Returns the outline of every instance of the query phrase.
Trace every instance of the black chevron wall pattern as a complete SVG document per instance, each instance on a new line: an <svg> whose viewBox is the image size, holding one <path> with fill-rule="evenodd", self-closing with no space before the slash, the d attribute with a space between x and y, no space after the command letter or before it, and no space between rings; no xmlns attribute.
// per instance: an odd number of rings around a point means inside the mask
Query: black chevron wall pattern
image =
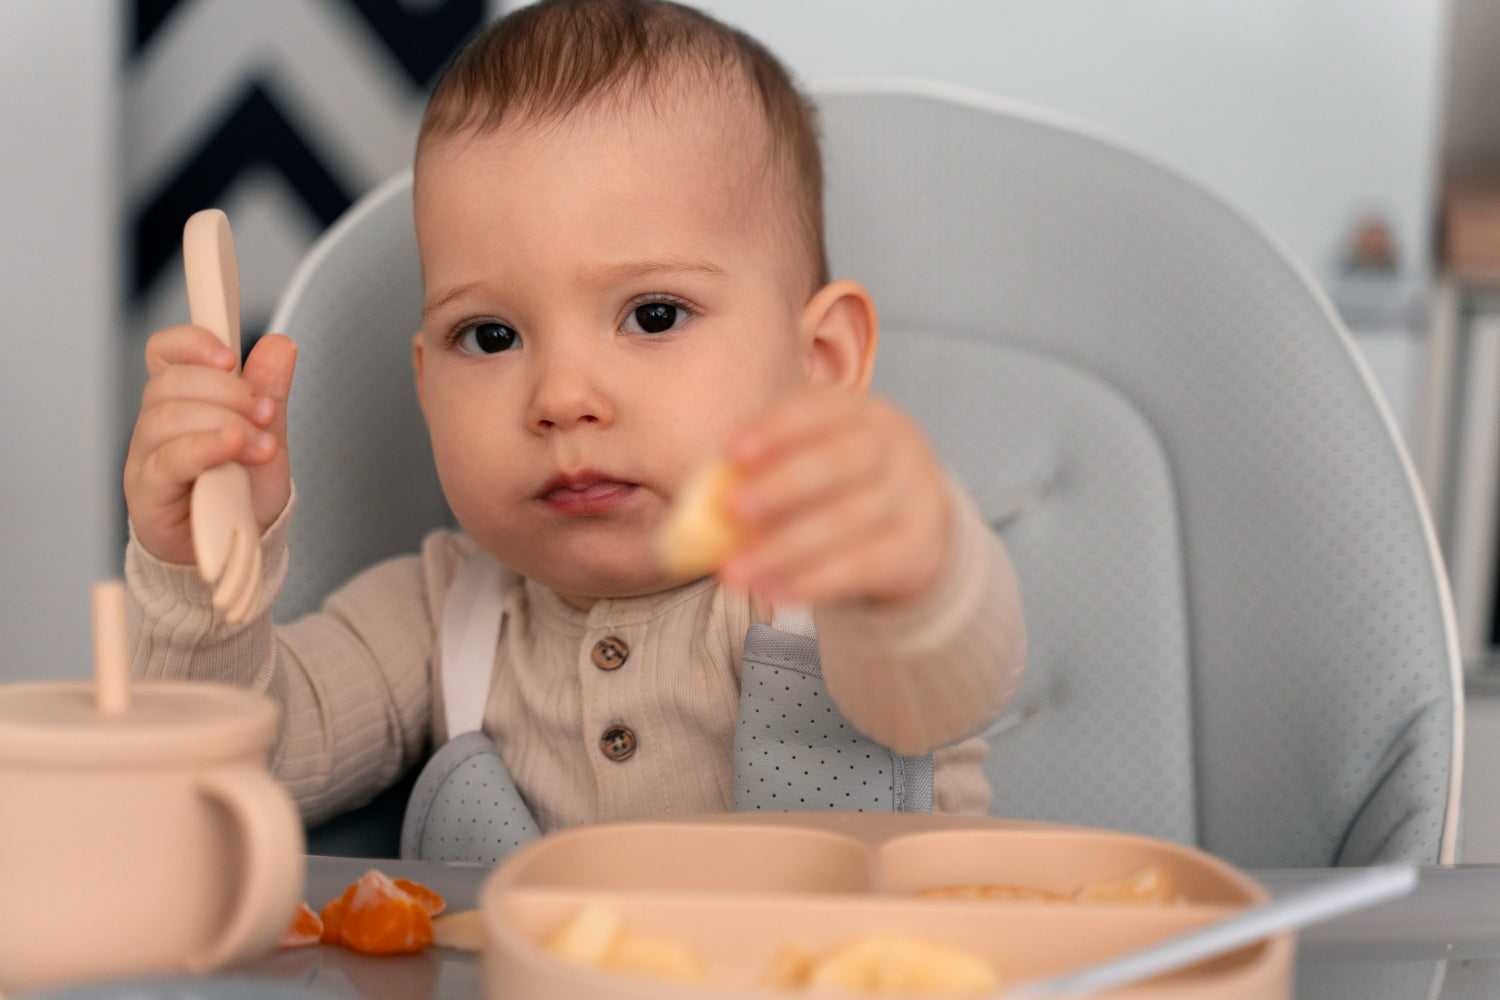
<svg viewBox="0 0 1500 1000"><path fill-rule="evenodd" d="M137 360L151 331L187 320L180 251L182 226L192 211L211 206L226 209L234 225L241 268L243 328L247 347L262 330L297 262L315 238L366 190L409 164L423 105L437 76L456 50L498 11L488 0L128 0L122 145L126 292L130 303L130 352ZM132 422L140 384L124 396ZM132 365L137 383L144 383L143 365Z"/></svg>
<svg viewBox="0 0 1500 1000"><path fill-rule="evenodd" d="M217 203L241 175L252 169L269 168L278 174L308 213L326 228L354 201L351 188L333 173L278 107L261 80L249 80L243 93L225 100L223 120L201 145L188 152L170 177L140 200L130 221L132 243L131 294L145 294L179 252L183 221L199 208Z"/></svg>

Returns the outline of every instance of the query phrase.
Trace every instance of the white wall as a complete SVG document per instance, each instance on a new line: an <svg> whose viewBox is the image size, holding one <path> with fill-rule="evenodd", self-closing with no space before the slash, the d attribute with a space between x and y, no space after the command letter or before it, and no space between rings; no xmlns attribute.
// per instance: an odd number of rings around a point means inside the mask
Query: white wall
<svg viewBox="0 0 1500 1000"><path fill-rule="evenodd" d="M1420 408L1415 390L1421 376L1420 335L1430 274L1429 248L1437 194L1448 31L1447 0L1371 4L1363 0L1259 0L1247 3L1206 3L1201 0L1044 0L987 4L973 0L862 0L698 0L703 9L750 32L778 54L804 81L888 76L944 79L1071 114L1146 146L1234 201L1280 238L1339 304L1403 434L1411 441ZM1342 266L1343 245L1356 218L1371 209L1384 215L1395 233L1401 263L1393 275L1350 277ZM1496 0L1462 0L1498 10Z"/></svg>
<svg viewBox="0 0 1500 1000"><path fill-rule="evenodd" d="M118 573L115 542L119 473L114 459L121 431L114 424L118 386L117 234L115 189L117 54L120 47L119 5L109 0L0 3L0 214L0 331L6 347L0 367L0 680L84 674L90 669L89 586L92 579Z"/></svg>
<svg viewBox="0 0 1500 1000"><path fill-rule="evenodd" d="M1446 0L1372 4L1364 0L1260 0L1235 3L1194 0L1041 0L987 4L968 0L866 0L858 5L828 0L703 0L700 6L760 38L806 80L879 75L941 78L1069 113L1145 144L1236 201L1283 239L1340 298L1409 310L1424 290L1443 97ZM1392 282L1341 286L1339 251L1353 217L1368 207L1388 213L1403 251L1403 269Z"/></svg>

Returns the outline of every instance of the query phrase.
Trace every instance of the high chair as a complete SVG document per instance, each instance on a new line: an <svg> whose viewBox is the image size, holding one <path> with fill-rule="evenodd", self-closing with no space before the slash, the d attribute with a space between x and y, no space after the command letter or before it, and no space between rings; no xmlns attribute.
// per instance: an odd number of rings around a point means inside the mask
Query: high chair
<svg viewBox="0 0 1500 1000"><path fill-rule="evenodd" d="M1390 417L1328 299L1274 238L1224 200L1144 150L1046 112L929 83L821 88L829 246L835 275L864 281L880 309L883 330L875 385L913 413L1009 547L1020 577L1031 646L1027 681L1016 703L991 731L992 814L1121 828L1197 845L1245 867L1295 867L1454 860L1460 767L1461 679L1451 605L1430 522ZM410 336L419 327L422 286L412 227L409 172L372 191L321 239L298 272L271 324L302 346L289 417L299 505L292 533L292 575L276 609L283 620L315 608L321 596L378 558L414 550L425 530L448 522L412 386ZM360 843L333 839L320 849L362 851Z"/></svg>

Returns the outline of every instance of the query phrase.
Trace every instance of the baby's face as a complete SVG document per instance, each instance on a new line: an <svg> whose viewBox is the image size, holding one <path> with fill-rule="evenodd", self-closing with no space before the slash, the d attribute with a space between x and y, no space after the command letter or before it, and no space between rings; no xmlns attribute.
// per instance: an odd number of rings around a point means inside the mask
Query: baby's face
<svg viewBox="0 0 1500 1000"><path fill-rule="evenodd" d="M684 583L657 567L651 539L679 488L698 465L721 452L733 432L806 383L808 369L800 322L808 288L789 241L766 221L780 209L745 164L750 141L724 115L616 110L575 114L561 123L456 136L424 151L415 192L416 223L424 271L426 310L415 348L419 388L444 491L460 523L491 555L583 607L594 599L655 592Z"/></svg>

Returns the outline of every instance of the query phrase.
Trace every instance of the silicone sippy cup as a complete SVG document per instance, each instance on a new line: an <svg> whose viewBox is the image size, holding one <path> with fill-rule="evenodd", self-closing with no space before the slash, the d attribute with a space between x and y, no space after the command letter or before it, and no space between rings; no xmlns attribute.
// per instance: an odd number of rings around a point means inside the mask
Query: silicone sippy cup
<svg viewBox="0 0 1500 1000"><path fill-rule="evenodd" d="M99 688L87 681L38 682L0 687L0 992L11 993L105 978L207 971L270 950L289 924L303 891L305 846L301 822L290 798L268 773L267 754L276 729L277 706L264 695L215 684L180 682L107 683L101 668Z"/></svg>

